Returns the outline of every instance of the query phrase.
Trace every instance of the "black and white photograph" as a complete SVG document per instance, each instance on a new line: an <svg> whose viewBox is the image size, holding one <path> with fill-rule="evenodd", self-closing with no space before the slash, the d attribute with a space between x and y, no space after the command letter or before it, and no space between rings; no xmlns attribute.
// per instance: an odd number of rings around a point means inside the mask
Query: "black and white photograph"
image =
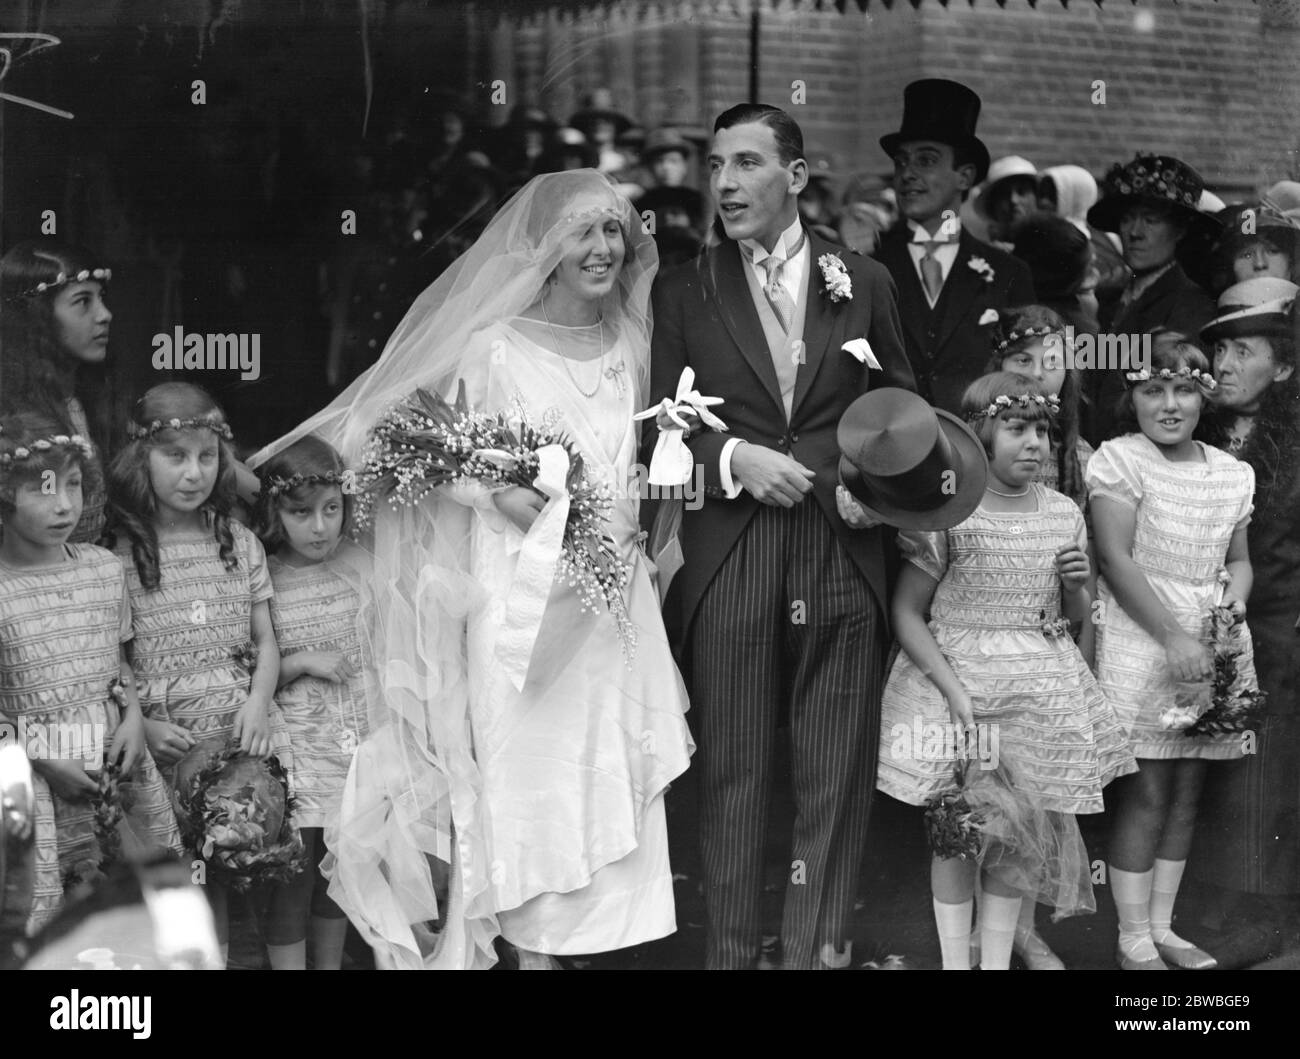
<svg viewBox="0 0 1300 1059"><path fill-rule="evenodd" d="M1225 972L1300 968L1300 2L1282 0L0 0L0 970L881 970L1082 971L1097 1037L1250 1036L1253 980ZM121 977L56 992L34 1026L149 1036L149 1005L110 1004ZM1170 985L1131 979L1136 970L1185 972ZM255 995L226 975L213 996Z"/></svg>

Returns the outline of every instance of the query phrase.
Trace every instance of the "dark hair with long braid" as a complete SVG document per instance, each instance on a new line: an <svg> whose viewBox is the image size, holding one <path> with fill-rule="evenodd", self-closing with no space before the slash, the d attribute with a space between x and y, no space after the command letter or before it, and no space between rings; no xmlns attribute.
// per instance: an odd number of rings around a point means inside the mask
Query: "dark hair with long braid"
<svg viewBox="0 0 1300 1059"><path fill-rule="evenodd" d="M1077 449L1079 438L1079 408L1081 393L1081 369L1067 367L1059 396L1062 411L1051 420L1051 443L1058 465L1058 490L1080 505L1085 500L1087 493ZM1029 305L999 311L997 324L993 328L992 340L994 351L985 370L989 374L1005 371L1021 373L1016 366L1006 366L1006 361L1021 352L1031 343L1051 336L1022 334L1027 330L1048 327L1060 338L1059 352L1064 363L1065 352L1064 341L1066 324L1061 316L1047 306ZM1013 333L1021 335L1015 341L1006 342ZM1008 343L999 351L1004 342Z"/></svg>
<svg viewBox="0 0 1300 1059"><path fill-rule="evenodd" d="M133 561L144 588L155 591L161 584L157 530L154 521L157 505L149 469L149 452L173 440L188 427L180 430L164 429L150 437L132 439L113 460L109 472L109 514L103 542L112 549L120 536L130 541ZM215 415L224 420L224 412L212 397L197 386L182 382L167 382L151 388L134 406L133 421L140 426L176 419L185 420ZM218 435L218 470L215 485L201 509L207 517L227 571L239 567L231 527L231 513L236 497L235 458L229 444Z"/></svg>

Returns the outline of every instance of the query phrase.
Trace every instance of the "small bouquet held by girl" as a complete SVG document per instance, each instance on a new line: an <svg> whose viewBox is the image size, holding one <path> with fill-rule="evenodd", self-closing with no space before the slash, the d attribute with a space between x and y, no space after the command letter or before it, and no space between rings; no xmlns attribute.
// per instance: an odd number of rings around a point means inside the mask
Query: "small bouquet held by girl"
<svg viewBox="0 0 1300 1059"><path fill-rule="evenodd" d="M1243 609L1239 603L1217 603L1205 616L1200 640L1213 652L1213 679L1203 682L1178 684L1174 703L1160 714L1162 728L1181 731L1191 737L1245 732L1258 724L1266 693L1241 679L1239 661L1250 654ZM1220 577L1220 584L1224 583L1225 571Z"/></svg>
<svg viewBox="0 0 1300 1059"><path fill-rule="evenodd" d="M417 505L439 487L469 481L496 487L522 486L567 506L558 574L577 590L587 611L603 605L615 621L626 658L635 653L636 635L623 595L631 577L631 565L622 558L609 532L608 522L614 498L609 486L588 476L581 454L550 420L534 426L518 411L514 414L477 412L467 404L463 379L452 405L437 394L419 389L387 412L371 430L356 480L356 526L365 527L373 520L375 502L384 497L393 508Z"/></svg>

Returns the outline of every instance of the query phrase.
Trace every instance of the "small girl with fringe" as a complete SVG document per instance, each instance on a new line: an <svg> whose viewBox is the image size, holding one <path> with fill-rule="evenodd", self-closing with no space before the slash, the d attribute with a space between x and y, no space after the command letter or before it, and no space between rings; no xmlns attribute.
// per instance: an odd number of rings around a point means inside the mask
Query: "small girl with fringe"
<svg viewBox="0 0 1300 1059"><path fill-rule="evenodd" d="M339 970L348 922L342 909L327 894L327 881L320 871L327 827L336 823L353 753L369 731L361 639L358 630L361 593L370 576L369 555L345 536L351 527L352 497L346 490L346 468L340 456L324 441L308 435L274 456L257 471L262 484L258 508L258 523L275 592L270 611L281 656L277 698L294 749L292 774L296 817L308 855L309 870L295 879L272 906L272 917L282 917L281 927L303 944L310 933L312 965L317 970Z"/></svg>
<svg viewBox="0 0 1300 1059"><path fill-rule="evenodd" d="M118 854L133 859L181 847L169 795L146 746L144 725L125 646L132 632L122 561L101 547L68 541L84 511L84 495L97 489L97 463L85 436L63 434L61 424L32 412L0 418L0 711L0 716L31 758L35 796L35 875L27 930L32 933L55 916L78 882L91 882Z"/></svg>
<svg viewBox="0 0 1300 1059"><path fill-rule="evenodd" d="M994 350L987 369L989 373L1005 371L1030 376L1045 393L1058 395L1060 411L1051 421L1051 451L1034 480L1069 497L1086 513L1087 491L1084 481L1084 473L1094 449L1079 433L1080 414L1081 372L1066 355L1068 338L1065 321L1052 309L1040 304L1001 310L993 336Z"/></svg>
<svg viewBox="0 0 1300 1059"><path fill-rule="evenodd" d="M1253 583L1247 540L1255 481L1252 465L1193 438L1208 394L1215 388L1206 356L1194 344L1167 333L1154 342L1150 368L1128 373L1128 388L1121 400L1119 422L1128 432L1102 444L1088 467L1087 478L1101 577L1097 669L1099 681L1129 738L1140 770L1114 787L1108 858L1110 883L1119 919L1117 961L1123 969L1209 969L1217 960L1172 931L1173 910L1193 838L1198 802L1209 761L1241 758L1242 732L1196 735L1178 720L1179 686L1207 685L1215 673L1212 652L1201 636L1213 607L1228 606L1241 618ZM1242 626L1235 690L1257 690L1249 632Z"/></svg>
<svg viewBox="0 0 1300 1059"><path fill-rule="evenodd" d="M107 539L126 563L133 618L132 662L140 684L149 747L170 782L179 761L196 748L220 750L231 740L246 754L263 758L274 752L286 768L291 765L287 736L274 697L280 661L269 610L272 589L262 546L254 534L229 516L235 495L231 432L221 409L207 393L189 383L169 382L153 387L137 402L128 431L131 440L115 458L110 469L110 512ZM224 955L228 947L227 887L210 878L207 886ZM268 944L273 967L285 953Z"/></svg>
<svg viewBox="0 0 1300 1059"><path fill-rule="evenodd" d="M1057 404L1029 377L1006 372L982 376L965 390L962 409L989 457L989 476L983 500L970 517L948 531L902 531L898 543L906 560L891 605L900 647L883 694L878 789L911 805L965 800L982 817L979 852L932 846L931 883L944 969L969 969L974 888L980 882L979 926L982 969L1008 969L1013 946L1047 963L1059 963L1043 941L1020 917L1023 898L1054 906L1056 918L1094 910L1088 859L1074 814L1102 812L1102 789L1115 777L1136 769L1116 719L1070 635L1070 626L1090 619L1089 569L1083 515L1071 500L1034 481L1049 450L1050 420ZM945 745L917 748L913 740L889 735L919 731L955 734ZM964 782L954 778L954 761L966 760ZM973 732L981 759L970 752Z"/></svg>

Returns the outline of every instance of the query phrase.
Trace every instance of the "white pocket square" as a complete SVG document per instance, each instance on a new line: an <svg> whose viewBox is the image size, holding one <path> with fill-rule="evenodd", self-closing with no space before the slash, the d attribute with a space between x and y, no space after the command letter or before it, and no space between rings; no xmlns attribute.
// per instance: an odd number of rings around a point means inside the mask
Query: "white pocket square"
<svg viewBox="0 0 1300 1059"><path fill-rule="evenodd" d="M978 320L978 325L981 326L997 322L999 318L997 310L992 308L988 308L984 312Z"/></svg>
<svg viewBox="0 0 1300 1059"><path fill-rule="evenodd" d="M875 356L866 338L857 338L843 344L842 348L870 368L877 370L882 370L882 365Z"/></svg>

